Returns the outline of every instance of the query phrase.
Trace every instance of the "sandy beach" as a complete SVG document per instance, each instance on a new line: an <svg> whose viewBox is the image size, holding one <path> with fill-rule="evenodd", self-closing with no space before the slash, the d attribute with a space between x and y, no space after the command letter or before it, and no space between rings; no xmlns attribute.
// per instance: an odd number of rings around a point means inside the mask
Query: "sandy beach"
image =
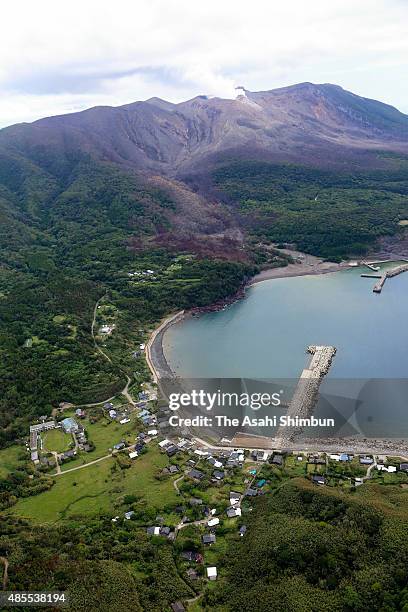
<svg viewBox="0 0 408 612"><path fill-rule="evenodd" d="M335 263L326 261L315 256L296 251L285 249L281 249L282 252L293 257L296 262L283 267L267 269L262 271L256 275L249 281L248 286L267 280L278 278L283 278L310 275L318 275L328 273L336 272L350 267L350 262Z"/></svg>

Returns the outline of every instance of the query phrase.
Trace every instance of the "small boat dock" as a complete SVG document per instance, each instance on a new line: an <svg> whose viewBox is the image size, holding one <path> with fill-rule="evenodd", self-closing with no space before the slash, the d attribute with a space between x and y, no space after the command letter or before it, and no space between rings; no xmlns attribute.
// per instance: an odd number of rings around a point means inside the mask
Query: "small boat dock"
<svg viewBox="0 0 408 612"><path fill-rule="evenodd" d="M387 278L391 278L400 274L404 272L408 271L408 262L403 264L395 267L387 271L381 276L379 281L375 284L373 288L373 292L377 293L381 293L382 290Z"/></svg>

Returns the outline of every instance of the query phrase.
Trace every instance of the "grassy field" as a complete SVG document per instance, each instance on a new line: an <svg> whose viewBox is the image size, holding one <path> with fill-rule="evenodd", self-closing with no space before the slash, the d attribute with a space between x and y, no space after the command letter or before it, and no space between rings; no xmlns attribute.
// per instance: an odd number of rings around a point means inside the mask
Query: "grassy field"
<svg viewBox="0 0 408 612"><path fill-rule="evenodd" d="M30 457L23 446L14 445L13 446L0 450L0 478L5 478L10 472L14 470L20 466L24 463L24 459L28 459Z"/></svg>
<svg viewBox="0 0 408 612"><path fill-rule="evenodd" d="M160 481L156 480L155 475L168 464L167 456L161 453L156 445L152 445L147 452L137 459L129 469L121 470L117 465L115 459L109 458L89 467L56 477L56 483L52 489L33 497L21 499L12 509L13 513L24 517L28 517L39 523L44 522L54 522L75 515L93 515L105 512L122 511L122 497L126 494L133 494L143 497L150 506L160 509L166 505L177 502L177 496L171 479Z"/></svg>
<svg viewBox="0 0 408 612"><path fill-rule="evenodd" d="M56 429L47 431L43 435L42 433L43 449L45 451L56 451L57 453L61 453L67 450L73 442L73 439L71 435L66 433L61 429Z"/></svg>
<svg viewBox="0 0 408 612"><path fill-rule="evenodd" d="M119 443L124 438L130 442L134 443L136 435L141 426L137 427L141 422L133 415L129 424L122 425L116 421L112 421L104 418L91 425L88 420L82 421L82 423L85 428L89 441L93 442L95 446L95 450L89 453L82 453L75 459L61 466L62 471L88 463L93 461L108 454L115 444Z"/></svg>

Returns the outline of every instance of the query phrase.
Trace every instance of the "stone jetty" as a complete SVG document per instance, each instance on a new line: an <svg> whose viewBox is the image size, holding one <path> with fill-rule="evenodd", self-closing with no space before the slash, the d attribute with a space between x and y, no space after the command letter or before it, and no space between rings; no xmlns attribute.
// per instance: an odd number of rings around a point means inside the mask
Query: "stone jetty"
<svg viewBox="0 0 408 612"><path fill-rule="evenodd" d="M400 274L404 272L408 271L408 263L403 264L389 270L382 275L379 281L375 284L373 288L373 292L377 293L381 293L383 287L387 279L387 278L391 278Z"/></svg>
<svg viewBox="0 0 408 612"><path fill-rule="evenodd" d="M323 377L328 373L333 359L336 353L336 348L332 346L316 345L312 345L307 348L307 352L311 354L311 359L308 367L303 370L292 398L287 411L286 416L291 417L307 418L311 416L316 402L319 388ZM280 448L286 448L302 430L302 428L285 426L278 429L276 437L276 442Z"/></svg>

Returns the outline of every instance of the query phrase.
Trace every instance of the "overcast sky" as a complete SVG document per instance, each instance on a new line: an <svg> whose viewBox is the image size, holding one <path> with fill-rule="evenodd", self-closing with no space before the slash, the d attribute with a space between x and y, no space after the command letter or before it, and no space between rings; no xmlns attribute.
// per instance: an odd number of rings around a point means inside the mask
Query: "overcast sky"
<svg viewBox="0 0 408 612"><path fill-rule="evenodd" d="M243 85L250 90L265 90L305 81L335 83L364 96L376 98L394 105L408 113L408 1L402 0L210 0L201 3L196 0L68 0L1 0L0 70L0 126L83 109L95 105L118 105L155 96L177 102L203 93L232 98L235 85Z"/></svg>

